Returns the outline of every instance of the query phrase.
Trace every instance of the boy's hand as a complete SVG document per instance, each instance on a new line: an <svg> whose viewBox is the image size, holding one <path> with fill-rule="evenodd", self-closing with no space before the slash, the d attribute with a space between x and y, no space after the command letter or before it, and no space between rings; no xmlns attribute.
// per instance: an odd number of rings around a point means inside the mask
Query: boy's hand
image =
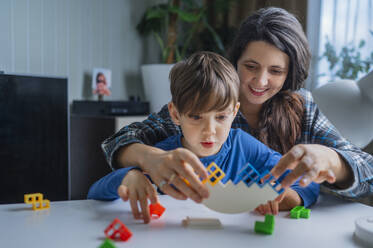
<svg viewBox="0 0 373 248"><path fill-rule="evenodd" d="M141 171L137 170L131 170L123 179L121 184L118 188L118 194L123 201L127 201L129 200L133 215L135 219L143 219L145 223L149 223L151 217L149 211L148 202L148 198L152 204L158 203L157 193L151 183ZM138 201L141 207L141 213L139 210L138 205Z"/></svg>
<svg viewBox="0 0 373 248"><path fill-rule="evenodd" d="M279 211L283 211L290 210L296 206L301 205L302 205L302 200L298 194L297 192L290 188L288 188L282 194L278 196L275 200L269 201L265 204L261 204L254 210L259 213L263 215L268 214L277 215Z"/></svg>

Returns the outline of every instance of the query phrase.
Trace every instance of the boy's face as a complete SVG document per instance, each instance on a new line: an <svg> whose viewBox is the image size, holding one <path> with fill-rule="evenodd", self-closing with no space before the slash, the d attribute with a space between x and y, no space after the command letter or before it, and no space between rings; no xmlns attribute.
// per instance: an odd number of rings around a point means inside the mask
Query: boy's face
<svg viewBox="0 0 373 248"><path fill-rule="evenodd" d="M206 157L218 153L222 145L227 139L233 120L239 108L239 103L235 106L232 104L227 108L222 111L213 111L205 113L195 114L180 114L177 110L173 103L169 103L169 111L174 123L181 127L183 134L182 142L183 146L193 152L199 157Z"/></svg>

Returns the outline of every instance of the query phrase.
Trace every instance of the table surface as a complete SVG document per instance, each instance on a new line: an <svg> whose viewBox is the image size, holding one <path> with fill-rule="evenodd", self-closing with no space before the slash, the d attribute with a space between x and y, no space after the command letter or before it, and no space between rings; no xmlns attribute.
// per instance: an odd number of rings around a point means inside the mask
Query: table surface
<svg viewBox="0 0 373 248"><path fill-rule="evenodd" d="M291 219L288 212L281 212L275 219L275 229L273 235L261 235L254 232L255 221L263 221L264 217L252 212L232 215L213 212L201 204L196 204L190 200L184 201L178 201L166 196L160 196L160 202L167 209L161 218L152 220L150 224L144 224L138 220L134 220L130 211L129 203L118 200L109 202L86 200L51 202L50 210L31 211L31 205L21 204L0 205L0 233L1 247L98 247L104 240L104 230L117 216L134 234L128 242L115 242L116 247L231 247L327 247L362 247L354 238L355 220L360 217L367 216L373 216L373 208L363 204L343 201L332 196L321 195L316 205L312 207L310 219ZM212 230L191 229L183 227L180 222L187 217L219 218L224 229Z"/></svg>

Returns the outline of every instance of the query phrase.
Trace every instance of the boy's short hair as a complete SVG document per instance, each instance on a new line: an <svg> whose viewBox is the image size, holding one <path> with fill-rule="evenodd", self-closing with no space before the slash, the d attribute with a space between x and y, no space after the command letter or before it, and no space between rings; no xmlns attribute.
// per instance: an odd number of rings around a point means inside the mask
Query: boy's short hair
<svg viewBox="0 0 373 248"><path fill-rule="evenodd" d="M199 113L208 112L214 110L220 111L225 109L231 104L237 105L239 94L239 77L233 65L225 58L213 52L198 52L193 54L187 59L177 63L173 67L169 76L171 82L170 87L172 97L172 101L180 114Z"/></svg>

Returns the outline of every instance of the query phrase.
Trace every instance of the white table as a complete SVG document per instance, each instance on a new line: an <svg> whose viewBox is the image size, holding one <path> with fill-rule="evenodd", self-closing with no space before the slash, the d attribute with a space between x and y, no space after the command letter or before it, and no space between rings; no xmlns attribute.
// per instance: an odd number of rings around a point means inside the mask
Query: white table
<svg viewBox="0 0 373 248"><path fill-rule="evenodd" d="M87 200L52 202L49 210L31 211L31 205L19 204L0 205L0 247L64 247L98 247L104 240L104 230L117 216L134 234L128 242L115 242L116 247L208 247L222 247L226 248L253 247L360 247L353 237L355 218L369 215L373 217L373 208L359 203L346 202L330 196L321 196L317 205L312 208L310 219L292 219L288 216L288 212L281 212L275 219L275 230L273 235L261 235L254 232L254 223L258 220L263 221L265 217L250 213L231 215L221 214L211 211L204 206L190 201L178 201L166 196L160 196L160 203L167 208L164 214L160 219L153 219L150 224L145 225L140 221L134 220L129 210L129 204L121 201L105 202ZM195 217L210 217L219 218L223 225L223 229L217 230L202 230L190 229L182 227L181 222L186 216Z"/></svg>

